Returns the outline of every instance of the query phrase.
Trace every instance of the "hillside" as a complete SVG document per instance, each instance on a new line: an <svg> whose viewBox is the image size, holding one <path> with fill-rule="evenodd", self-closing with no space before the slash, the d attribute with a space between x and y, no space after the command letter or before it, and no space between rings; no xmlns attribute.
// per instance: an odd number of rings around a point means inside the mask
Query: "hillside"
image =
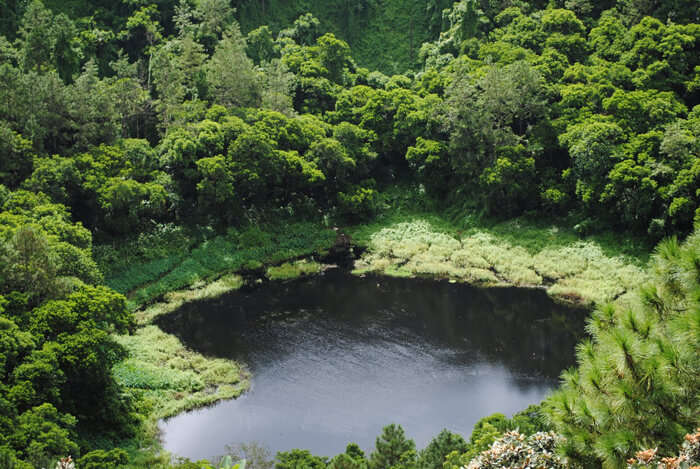
<svg viewBox="0 0 700 469"><path fill-rule="evenodd" d="M302 14L310 12L320 20L322 30L328 30L347 42L352 48L354 58L360 66L388 74L401 73L407 70L415 70L419 67L418 53L422 43L436 39L442 27L442 11L453 3L449 0L362 0L358 1L342 0L235 0L237 16L244 34L262 25L268 25L275 33L287 27Z"/></svg>

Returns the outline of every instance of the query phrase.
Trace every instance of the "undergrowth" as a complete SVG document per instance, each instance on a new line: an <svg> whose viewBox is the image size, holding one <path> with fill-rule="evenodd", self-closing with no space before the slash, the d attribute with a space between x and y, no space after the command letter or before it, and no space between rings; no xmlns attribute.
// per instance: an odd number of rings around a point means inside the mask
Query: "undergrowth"
<svg viewBox="0 0 700 469"><path fill-rule="evenodd" d="M126 336L114 336L116 340L129 351L129 358L115 366L113 370L115 378L120 385L136 398L140 413L149 417L146 424L155 435L157 420L175 415L183 411L207 405L223 399L230 399L238 396L249 387L249 374L240 364L229 360L208 358L185 348L178 338L164 332L156 326L150 325L139 329L134 334Z"/></svg>
<svg viewBox="0 0 700 469"><path fill-rule="evenodd" d="M272 266L267 269L266 276L271 280L291 280L303 276L316 274L320 272L322 268L320 263L303 259L295 262L287 262L278 266Z"/></svg>
<svg viewBox="0 0 700 469"><path fill-rule="evenodd" d="M155 249L155 253L162 253L163 257L155 258L148 246L129 244L115 248L102 246L96 250L100 253L101 264L108 263L109 259L129 258L129 265L121 270L112 265L107 268L105 275L107 284L128 296L130 308L135 309L153 302L168 293L188 288L203 282L209 282L226 274L236 272L252 265L257 266L276 264L292 259L324 252L332 246L336 238L335 232L315 223L310 222L247 227L240 230L232 228L224 234L205 239L195 247L189 247L195 242L184 234L174 246L174 253ZM141 254L141 258L130 253L134 251ZM201 239L198 232L194 239Z"/></svg>
<svg viewBox="0 0 700 469"><path fill-rule="evenodd" d="M488 285L502 284L543 287L554 297L566 301L585 304L606 302L618 299L647 278L643 268L645 259L621 254L609 255L599 242L593 239L582 240L566 232L553 243L548 243L547 239L558 234L561 230L555 226L539 227L522 220L514 220L490 227L485 226L480 228L475 225L466 230L460 229L446 219L434 214L424 216L403 214L388 217L369 225L354 227L348 231L355 241L366 246L368 250L357 263L355 272L359 274L371 272L397 276L431 276ZM523 235L516 239L517 230Z"/></svg>

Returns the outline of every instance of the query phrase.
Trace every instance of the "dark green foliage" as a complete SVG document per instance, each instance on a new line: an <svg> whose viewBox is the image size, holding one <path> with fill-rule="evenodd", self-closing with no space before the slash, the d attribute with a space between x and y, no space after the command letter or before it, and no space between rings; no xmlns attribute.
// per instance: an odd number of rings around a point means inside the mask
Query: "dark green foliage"
<svg viewBox="0 0 700 469"><path fill-rule="evenodd" d="M406 437L403 429L400 425L392 424L383 428L381 435L377 437L375 450L371 453L369 461L371 469L385 469L390 468L400 463L404 465L416 459L415 446L414 442Z"/></svg>
<svg viewBox="0 0 700 469"><path fill-rule="evenodd" d="M364 453L357 444L350 443L347 447L345 452L338 455L331 460L328 465L328 469L368 469L369 465Z"/></svg>
<svg viewBox="0 0 700 469"><path fill-rule="evenodd" d="M418 467L422 469L442 469L446 456L455 451L462 453L467 450L467 444L461 436L444 429L428 444L428 446L419 453L418 463Z"/></svg>
<svg viewBox="0 0 700 469"><path fill-rule="evenodd" d="M117 448L108 451L100 450L93 451L78 459L77 464L82 469L118 469L124 467L128 462L128 456L125 450Z"/></svg>

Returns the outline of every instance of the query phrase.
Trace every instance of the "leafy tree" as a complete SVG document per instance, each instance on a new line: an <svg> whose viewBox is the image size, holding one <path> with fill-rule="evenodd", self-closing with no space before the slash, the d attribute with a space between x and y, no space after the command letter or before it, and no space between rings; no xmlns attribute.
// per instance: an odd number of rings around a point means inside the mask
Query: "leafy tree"
<svg viewBox="0 0 700 469"><path fill-rule="evenodd" d="M294 21L293 26L280 32L280 38L288 37L298 44L309 46L314 44L321 34L320 31L320 24L319 20L309 13L307 13L300 16Z"/></svg>
<svg viewBox="0 0 700 469"><path fill-rule="evenodd" d="M205 72L203 66L206 57L204 53L203 46L196 42L191 34L179 39L171 40L158 49L153 56L152 67L153 81L159 98L158 107L161 113L161 119L163 126L167 128L174 123L183 120L183 103L187 100L196 100L205 94L206 86Z"/></svg>
<svg viewBox="0 0 700 469"><path fill-rule="evenodd" d="M11 437L12 446L17 449L20 457L24 457L30 462L37 464L41 462L46 458L57 457L67 454L76 454L79 446L73 441L76 421L74 416L61 414L50 404L46 403L23 412L17 419L17 426Z"/></svg>
<svg viewBox="0 0 700 469"><path fill-rule="evenodd" d="M313 143L309 151L310 156L326 177L327 181L331 185L331 189L346 186L356 165L355 160L348 155L346 149L338 140L327 138Z"/></svg>
<svg viewBox="0 0 700 469"><path fill-rule="evenodd" d="M95 62L91 60L86 63L80 76L76 78L75 83L67 89L68 111L71 117L72 125L70 140L74 149L78 151L87 149L94 145L113 143L120 133L122 118L115 107L115 99L107 82L99 79L97 66Z"/></svg>
<svg viewBox="0 0 700 469"><path fill-rule="evenodd" d="M108 451L102 450L98 450L92 451L78 459L77 462L78 466L83 469L117 469L125 466L128 462L128 453L124 450L119 448L115 448Z"/></svg>
<svg viewBox="0 0 700 469"><path fill-rule="evenodd" d="M135 231L147 220L156 220L166 213L168 198L165 188L160 184L153 182L141 183L131 179L109 178L98 191L98 199L103 219L102 225L109 230L116 233L126 234Z"/></svg>
<svg viewBox="0 0 700 469"><path fill-rule="evenodd" d="M485 183L494 173L494 169L488 169L497 163L500 147L517 146L522 137L526 136L531 129L532 122L544 116L545 110L544 90L540 76L535 69L525 62L517 62L503 68L491 67L487 75L474 85L468 78L456 80L448 91L445 118L450 130L450 167L469 182L476 181L486 170ZM526 161L524 169L531 168L532 164ZM504 159L501 164L507 163Z"/></svg>
<svg viewBox="0 0 700 469"><path fill-rule="evenodd" d="M536 203L535 170L535 160L522 144L517 146L503 146L497 150L496 160L492 166L485 169L481 175L480 180L483 190L484 205L489 212L495 214L515 214L520 213L529 207L534 207Z"/></svg>
<svg viewBox="0 0 700 469"><path fill-rule="evenodd" d="M283 61L276 59L271 62L264 63L263 68L264 77L262 86L261 105L262 108L280 112L288 116L294 115L293 100L291 94L294 87L294 78L293 74L289 72Z"/></svg>
<svg viewBox="0 0 700 469"><path fill-rule="evenodd" d="M413 170L419 175L420 179L426 186L428 190L438 195L444 194L450 189L446 182L445 177L450 174L449 163L446 146L441 142L433 140L428 140L418 136L415 146L410 146L406 154L406 159Z"/></svg>
<svg viewBox="0 0 700 469"><path fill-rule="evenodd" d="M379 194L373 187L374 180L365 180L362 185L354 185L343 191L338 192L338 208L341 215L347 218L354 219L367 219L375 215L378 209L379 201Z"/></svg>
<svg viewBox="0 0 700 469"><path fill-rule="evenodd" d="M422 469L442 469L445 459L451 452L456 451L463 454L467 449L467 444L461 436L444 429L428 444L425 449L421 451L418 460L418 466Z"/></svg>
<svg viewBox="0 0 700 469"><path fill-rule="evenodd" d="M572 125L560 137L560 141L568 147L568 151L572 158L574 175L577 179L577 194L584 204L596 205L605 177L614 165L617 158L618 146L621 142L623 137L623 131L617 124L606 122L594 121Z"/></svg>
<svg viewBox="0 0 700 469"><path fill-rule="evenodd" d="M336 83L343 83L343 79L344 71L348 64L350 59L350 47L343 41L338 39L332 34L328 33L318 38L317 42L319 50L319 59L320 63L327 71L329 79Z"/></svg>
<svg viewBox="0 0 700 469"><path fill-rule="evenodd" d="M38 226L24 225L16 229L11 237L3 247L3 291L23 291L39 298L45 298L55 293L57 289L56 279L58 267L55 253L51 250L48 239Z"/></svg>
<svg viewBox="0 0 700 469"><path fill-rule="evenodd" d="M327 460L313 455L307 450L294 449L288 452L281 452L277 453L275 469L325 469L327 466Z"/></svg>
<svg viewBox="0 0 700 469"><path fill-rule="evenodd" d="M200 0L196 5L194 16L198 21L197 30L197 36L200 42L205 45L207 51L213 51L216 44L231 26L234 22L234 14L235 10L230 6L230 2L223 0Z"/></svg>
<svg viewBox="0 0 700 469"><path fill-rule="evenodd" d="M27 6L21 21L18 39L20 60L23 70L45 71L49 69L57 70L62 79L69 83L72 79L72 75L77 69L80 53L75 42L76 31L72 21L64 14L53 16L50 10L46 9L41 0L32 0Z"/></svg>
<svg viewBox="0 0 700 469"><path fill-rule="evenodd" d="M6 123L0 121L0 154L4 155L0 162L0 183L11 188L17 187L31 172L33 156L31 151L32 145L30 141L24 138L19 134L11 129Z"/></svg>
<svg viewBox="0 0 700 469"><path fill-rule="evenodd" d="M265 62L270 62L280 57L279 45L275 41L271 30L268 25L263 25L249 32L246 38L247 49L246 50L247 54L255 63L259 65Z"/></svg>
<svg viewBox="0 0 700 469"><path fill-rule="evenodd" d="M197 186L197 190L200 204L204 209L206 213L217 213L219 217L224 214L231 214L237 212L240 204L236 196L233 177L224 157L220 155L209 158L202 158L196 162L198 170L201 175L201 179Z"/></svg>
<svg viewBox="0 0 700 469"><path fill-rule="evenodd" d="M329 469L368 469L368 462L364 453L358 445L350 442L347 447L345 452L338 455L331 460L328 466Z"/></svg>

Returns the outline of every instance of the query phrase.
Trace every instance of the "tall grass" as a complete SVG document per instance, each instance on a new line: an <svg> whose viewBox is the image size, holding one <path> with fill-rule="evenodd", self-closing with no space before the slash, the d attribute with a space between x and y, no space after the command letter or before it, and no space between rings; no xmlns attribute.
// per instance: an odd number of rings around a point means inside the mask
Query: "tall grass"
<svg viewBox="0 0 700 469"><path fill-rule="evenodd" d="M297 278L303 276L317 274L322 270L322 266L319 262L310 261L306 259L302 259L294 262L287 262L277 266L272 266L267 269L266 276L271 280L288 280Z"/></svg>
<svg viewBox="0 0 700 469"><path fill-rule="evenodd" d="M121 292L127 294L130 307L134 309L147 305L171 292L188 288L202 282L208 282L228 273L236 272L251 265L257 266L280 263L285 261L326 251L332 246L336 238L335 232L317 224L311 223L280 224L261 227L252 226L242 230L231 229L226 234L215 236L197 243L193 241L203 239L198 232L190 239L183 235L177 241L170 244L174 252L155 251L163 256L154 259L148 247L141 247L142 257L125 255L132 258L130 264L120 270L107 260L117 258L120 251L101 256L102 264L106 264L106 283ZM121 249L127 251L135 250L133 245L127 245Z"/></svg>
<svg viewBox="0 0 700 469"><path fill-rule="evenodd" d="M115 339L129 351L129 358L116 365L113 370L116 381L131 394L135 397L142 413L149 416L150 425L154 425L160 419L175 415L180 412L238 396L249 387L249 374L240 364L229 360L208 358L189 350L174 336L166 333L156 326L151 325L142 328L132 335L126 336L115 336Z"/></svg>
<svg viewBox="0 0 700 469"><path fill-rule="evenodd" d="M368 250L356 265L356 273L374 272L402 276L430 276L490 285L503 284L546 288L553 297L580 303L600 303L615 300L647 278L639 260L620 255L608 256L599 243L593 240L582 241L573 236L565 236L553 244L546 241L556 231L551 227L537 229L528 225L526 237L531 238L531 242L512 243L513 228L496 230L471 228L461 232L442 219L434 223L434 216L427 219L420 217L388 224L359 227L353 232L361 242L365 242ZM538 233L545 242L536 243Z"/></svg>

